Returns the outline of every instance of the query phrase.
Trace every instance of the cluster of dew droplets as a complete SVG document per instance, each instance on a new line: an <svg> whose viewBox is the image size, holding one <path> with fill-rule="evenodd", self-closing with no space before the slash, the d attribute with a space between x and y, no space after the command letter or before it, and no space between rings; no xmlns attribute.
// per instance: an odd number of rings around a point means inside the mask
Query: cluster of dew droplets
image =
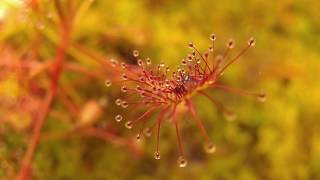
<svg viewBox="0 0 320 180"><path fill-rule="evenodd" d="M133 122L131 121L126 121L124 125L127 129L131 129L133 126ZM121 114L117 114L115 117L116 122L121 122L123 120L123 116Z"/></svg>
<svg viewBox="0 0 320 180"><path fill-rule="evenodd" d="M119 98L115 100L115 104L118 106L121 106L123 108L127 108L128 106L128 102L123 100ZM121 114L117 114L115 117L115 119L117 122L121 122L123 120L123 116Z"/></svg>
<svg viewBox="0 0 320 180"><path fill-rule="evenodd" d="M119 114L115 116L115 120L118 122L121 122L123 120L123 116L120 114ZM116 104L120 106L121 104L121 99L117 99L115 102Z"/></svg>
<svg viewBox="0 0 320 180"><path fill-rule="evenodd" d="M119 65L119 61L115 59L111 58L110 61L110 63L112 67L117 67L115 66ZM112 81L108 79L106 81L105 79L105 83L104 81L106 87L110 87L112 85Z"/></svg>
<svg viewBox="0 0 320 180"><path fill-rule="evenodd" d="M127 102L122 100L118 98L118 99L115 100L115 104L122 107L122 108L126 108L128 107L128 103ZM117 114L115 117L115 121L117 122L121 122L123 120L123 116L121 114ZM109 87L112 85L112 82L109 80L105 80L105 84L108 88Z"/></svg>
<svg viewBox="0 0 320 180"><path fill-rule="evenodd" d="M117 114L114 118L116 122L121 122L123 120L123 116L121 114ZM109 79L105 80L104 84L106 85L104 86L110 87L112 84L111 80L107 80ZM120 105L124 102L122 100L118 98L118 99L115 100L115 104L119 106L122 106ZM117 61L113 59L109 60L112 62L110 63L117 64L114 62L118 62Z"/></svg>
<svg viewBox="0 0 320 180"><path fill-rule="evenodd" d="M126 101L119 98L115 100L115 104L118 106L120 106L123 108L127 108L129 105L130 104ZM126 121L124 125L127 129L132 129L133 125L133 121L129 121ZM121 78L123 81L127 81L129 78L127 74L125 73L124 72L121 76ZM129 90L127 86L126 85L122 85L121 88L121 92L125 93ZM119 114L115 116L115 120L118 122L122 121L123 119L123 117ZM135 58L138 58L139 56L139 52L138 50L134 50L132 53ZM111 62L113 66L115 66L119 64L117 60L112 59ZM124 69L128 68L127 67L126 63L123 62L119 65ZM143 63L141 59L137 59L139 60L137 62L139 66L142 66ZM136 137L137 140L140 140L141 138L139 133ZM149 59L147 59L147 64L151 64L151 60ZM138 85L136 90L141 89Z"/></svg>
<svg viewBox="0 0 320 180"><path fill-rule="evenodd" d="M121 106L122 108L126 108L130 105L129 104L127 101L123 100L122 100L119 98L115 100L115 104L118 106Z"/></svg>
<svg viewBox="0 0 320 180"><path fill-rule="evenodd" d="M133 50L133 55L137 60L137 65L142 68L141 69L141 73L137 76L139 77L135 80L143 84L140 87L139 84L135 90L140 94L140 96L146 100L145 102L150 101L148 102L157 104L160 102L169 102L174 101L173 96L168 95L173 91L175 85L173 83L174 79L168 79L167 76L170 69L169 67L166 67L164 63L160 63L155 66L154 68L150 67L151 63L151 59L150 58L146 58L144 62L140 57L139 59L139 54L137 50Z"/></svg>

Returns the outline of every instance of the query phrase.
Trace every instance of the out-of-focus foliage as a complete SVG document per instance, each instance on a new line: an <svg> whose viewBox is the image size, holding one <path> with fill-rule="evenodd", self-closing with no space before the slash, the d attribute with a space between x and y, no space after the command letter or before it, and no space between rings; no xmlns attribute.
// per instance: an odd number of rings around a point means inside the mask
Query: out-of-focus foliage
<svg viewBox="0 0 320 180"><path fill-rule="evenodd" d="M233 53L238 52L250 36L256 37L256 46L225 72L223 81L230 85L253 91L265 91L268 95L267 101L261 105L252 98L222 93L218 90L210 93L215 97L234 109L237 113L237 120L228 123L210 102L200 97L195 98L198 111L217 146L217 153L208 155L204 153L200 134L186 115L182 120L182 137L189 162L187 168L178 168L177 163L177 148L174 129L169 122L164 125L161 138L161 160L154 160L155 137L138 143L143 152L142 156L136 157L128 151L109 142L83 137L45 138L51 134L62 133L76 126L77 122L91 121L87 117L70 120L71 115L58 103L53 108L62 114L51 115L46 119L43 136L33 162L33 173L36 179L228 179L252 180L257 179L320 179L320 123L319 119L320 85L319 77L320 67L320 1L312 0L282 0L275 2L260 0L247 0L243 1L229 0L222 1L200 0L179 1L159 0L145 0L137 1L129 0L105 1L78 0L77 3L82 5L76 20L71 36L72 41L105 57L123 59L128 62L133 61L131 53L133 49L138 49L143 56L151 57L155 61L176 66L188 52L187 43L192 40L203 51L209 44L208 35L213 32L217 35L217 51L222 51L228 38L233 37L236 41L236 47ZM41 63L53 60L58 40L58 29L50 19L56 20L57 16L53 3L49 0L39 1L40 11L36 12L19 5L11 4L8 0L0 2L0 66L23 56L28 60L34 49L29 49L34 42ZM0 179L9 179L16 173L30 133L28 127L31 121L24 111L8 111L4 104L23 96L27 90L17 84L18 76L8 73L2 67L0 75ZM102 126L105 122L119 131L122 136L129 138L135 135L113 121L116 110L113 102L119 93L119 88L112 84L112 89L103 87L103 80L86 81L79 89L69 89L70 95L80 106L92 108L89 112L95 111L99 112L99 122L92 122ZM93 71L100 67L97 63L77 50L70 48L67 53L68 61L77 63ZM61 84L69 84L82 78L72 73L65 73L61 79ZM101 113L90 99L97 100L105 96L108 106ZM37 96L29 106L21 106L24 109L38 103L41 97ZM35 72L38 67L34 64Z"/></svg>

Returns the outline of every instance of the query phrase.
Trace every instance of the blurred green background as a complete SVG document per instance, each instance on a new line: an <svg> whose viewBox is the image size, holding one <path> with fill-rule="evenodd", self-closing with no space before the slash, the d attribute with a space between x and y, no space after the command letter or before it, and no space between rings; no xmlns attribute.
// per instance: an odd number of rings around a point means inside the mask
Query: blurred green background
<svg viewBox="0 0 320 180"><path fill-rule="evenodd" d="M148 0L134 1L130 0L104 1L78 0L70 3L83 8L72 30L71 41L81 45L104 57L111 57L132 62L132 49L138 49L143 56L151 57L155 61L177 66L189 51L187 45L191 40L202 50L206 50L210 42L208 36L214 32L217 36L217 48L221 53L228 38L235 38L237 47L231 52L234 56L246 43L250 36L255 37L257 44L226 72L222 80L225 84L253 91L265 91L268 97L265 103L256 102L254 98L223 93L219 91L208 91L214 97L218 99L237 113L237 119L232 122L226 121L218 110L207 100L201 97L194 98L199 114L217 147L216 154L206 154L203 150L203 139L194 124L188 121L189 115L184 116L182 120L182 137L188 163L187 168L179 168L177 164L178 153L174 128L171 123L165 123L162 128L161 143L161 160L154 160L153 155L155 148L155 136L148 140L144 140L137 145L142 152L142 155L134 155L124 147L115 146L112 142L104 141L94 138L80 136L40 141L32 164L34 179L186 179L216 179L220 180L239 179L247 180L262 179L288 180L299 179L320 179L320 124L319 120L320 84L319 78L320 66L320 0L283 0L279 1L249 0L238 1L234 0L215 1L205 0L172 1L168 0ZM3 0L0 4L0 32L1 53L0 62L9 62L13 59L28 56L32 49L30 44L37 42L37 55L31 57L42 63L53 60L58 40L57 13L52 2L48 0L38 1L40 10L36 11L27 7L20 1ZM2 118L14 116L0 121L0 179L10 179L17 173L31 133L30 128L26 127L31 120L18 110L13 111L3 108L0 111ZM70 88L71 96L81 108L91 101L100 102L102 97L107 101L107 105L92 126L102 127L106 124L112 126L124 138L132 138L135 134L113 120L117 111L113 102L120 94L118 86L114 85L110 88L104 87L104 79L85 80L74 89ZM52 111L62 113L65 120L57 120L57 116L48 114L42 133L62 133L74 128L77 122L59 102L55 102ZM26 92L13 76L7 75L0 78L0 96L16 98ZM97 63L77 50L69 48L67 59L93 71L101 68ZM60 83L65 86L84 77L73 73L63 73ZM105 71L105 78L112 78L113 74ZM44 80L37 83L46 85ZM5 107L3 100L0 106ZM67 0L62 5L67 6ZM131 110L125 110L124 115Z"/></svg>

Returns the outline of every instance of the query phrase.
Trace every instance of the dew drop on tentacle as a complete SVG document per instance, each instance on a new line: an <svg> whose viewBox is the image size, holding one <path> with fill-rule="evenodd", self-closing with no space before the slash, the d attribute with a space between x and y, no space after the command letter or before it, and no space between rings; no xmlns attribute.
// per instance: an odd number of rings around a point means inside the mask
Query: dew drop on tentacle
<svg viewBox="0 0 320 180"><path fill-rule="evenodd" d="M121 88L121 92L125 93L129 90L128 89L124 84Z"/></svg>
<svg viewBox="0 0 320 180"><path fill-rule="evenodd" d="M143 63L142 59L138 59L137 62L138 66L142 66L143 64Z"/></svg>
<svg viewBox="0 0 320 180"><path fill-rule="evenodd" d="M131 129L133 126L133 122L132 121L128 121L125 123L125 127L128 129Z"/></svg>
<svg viewBox="0 0 320 180"><path fill-rule="evenodd" d="M186 167L188 163L186 159L182 156L179 156L178 160L177 161L177 162L180 168L181 167Z"/></svg>
<svg viewBox="0 0 320 180"><path fill-rule="evenodd" d="M114 59L110 59L111 65L114 67L120 63L118 61Z"/></svg>
<svg viewBox="0 0 320 180"><path fill-rule="evenodd" d="M150 58L146 58L146 63L147 65L151 65L151 59Z"/></svg>
<svg viewBox="0 0 320 180"><path fill-rule="evenodd" d="M140 97L144 98L144 96L145 98L147 94L144 92L140 92Z"/></svg>
<svg viewBox="0 0 320 180"><path fill-rule="evenodd" d="M216 36L213 32L210 36L210 40L213 41L215 41L216 40Z"/></svg>
<svg viewBox="0 0 320 180"><path fill-rule="evenodd" d="M177 72L176 74L175 70L173 73L172 71L172 77L176 77Z"/></svg>
<svg viewBox="0 0 320 180"><path fill-rule="evenodd" d="M207 143L205 146L205 151L208 153L214 153L216 151L216 147L213 143L209 142L211 143Z"/></svg>
<svg viewBox="0 0 320 180"><path fill-rule="evenodd" d="M115 116L115 119L117 122L121 122L123 119L122 115L119 114Z"/></svg>
<svg viewBox="0 0 320 180"><path fill-rule="evenodd" d="M160 154L157 150L154 155L154 158L158 160L160 159Z"/></svg>
<svg viewBox="0 0 320 180"><path fill-rule="evenodd" d="M122 61L121 66L124 70L125 69L127 68L127 65L123 62Z"/></svg>
<svg viewBox="0 0 320 180"><path fill-rule="evenodd" d="M211 46L209 46L208 50L210 51L208 52L213 52L213 47Z"/></svg>
<svg viewBox="0 0 320 180"><path fill-rule="evenodd" d="M249 37L248 44L250 47L256 46L255 45L256 41L255 40L252 36L250 39Z"/></svg>
<svg viewBox="0 0 320 180"><path fill-rule="evenodd" d="M112 85L112 82L109 80L105 80L105 84L108 88L109 87Z"/></svg>
<svg viewBox="0 0 320 180"><path fill-rule="evenodd" d="M139 51L137 50L133 50L133 55L134 57L138 57L139 55Z"/></svg>
<svg viewBox="0 0 320 180"><path fill-rule="evenodd" d="M189 48L192 49L194 48L194 45L191 41L188 45Z"/></svg>
<svg viewBox="0 0 320 180"><path fill-rule="evenodd" d="M129 104L128 103L127 101L122 101L121 104L122 109L123 108L127 108Z"/></svg>
<svg viewBox="0 0 320 180"><path fill-rule="evenodd" d="M142 89L138 84L136 87L136 91L142 91Z"/></svg>
<svg viewBox="0 0 320 180"><path fill-rule="evenodd" d="M227 47L230 49L234 48L235 46L235 41L233 39L229 39L227 43Z"/></svg>
<svg viewBox="0 0 320 180"><path fill-rule="evenodd" d="M165 82L165 86L168 87L170 86L170 81L166 79Z"/></svg>
<svg viewBox="0 0 320 180"><path fill-rule="evenodd" d="M187 61L184 59L182 59L181 64L182 65L184 66L187 65Z"/></svg>
<svg viewBox="0 0 320 180"><path fill-rule="evenodd" d="M257 100L261 102L265 102L267 98L266 95L267 97L266 93L259 93L257 96Z"/></svg>
<svg viewBox="0 0 320 180"><path fill-rule="evenodd" d="M124 73L123 75L122 73L122 79L124 80L128 80L128 76Z"/></svg>
<svg viewBox="0 0 320 180"><path fill-rule="evenodd" d="M191 62L193 61L193 57L190 53L187 57L188 61Z"/></svg>
<svg viewBox="0 0 320 180"><path fill-rule="evenodd" d="M140 76L139 79L140 82L145 82L145 80L144 76Z"/></svg>
<svg viewBox="0 0 320 180"><path fill-rule="evenodd" d="M154 87L152 89L154 92L158 90L156 89L158 88Z"/></svg>
<svg viewBox="0 0 320 180"><path fill-rule="evenodd" d="M136 140L139 141L141 140L141 136L140 133L136 135Z"/></svg>
<svg viewBox="0 0 320 180"><path fill-rule="evenodd" d="M119 106L121 105L122 100L119 98L115 100L115 104Z"/></svg>

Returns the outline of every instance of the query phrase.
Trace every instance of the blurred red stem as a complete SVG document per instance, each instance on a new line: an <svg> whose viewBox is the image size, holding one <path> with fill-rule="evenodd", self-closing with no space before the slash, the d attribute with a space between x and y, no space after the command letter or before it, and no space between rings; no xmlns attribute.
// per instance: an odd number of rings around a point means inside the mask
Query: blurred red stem
<svg viewBox="0 0 320 180"><path fill-rule="evenodd" d="M74 117L77 117L79 114L79 109L76 104L69 99L63 90L60 89L57 94L58 98L60 99L62 103L71 113Z"/></svg>
<svg viewBox="0 0 320 180"><path fill-rule="evenodd" d="M36 147L39 141L40 136L42 127L50 109L50 107L56 94L59 78L62 71L65 57L65 53L68 45L69 34L69 30L66 25L62 27L61 38L60 43L57 50L55 61L52 68L51 77L51 83L44 101L43 100L42 110L40 110L38 115L35 120L35 125L32 134L30 142L28 143L27 150L22 162L22 166L18 175L17 180L24 180L29 178L30 176L31 163L33 158Z"/></svg>

